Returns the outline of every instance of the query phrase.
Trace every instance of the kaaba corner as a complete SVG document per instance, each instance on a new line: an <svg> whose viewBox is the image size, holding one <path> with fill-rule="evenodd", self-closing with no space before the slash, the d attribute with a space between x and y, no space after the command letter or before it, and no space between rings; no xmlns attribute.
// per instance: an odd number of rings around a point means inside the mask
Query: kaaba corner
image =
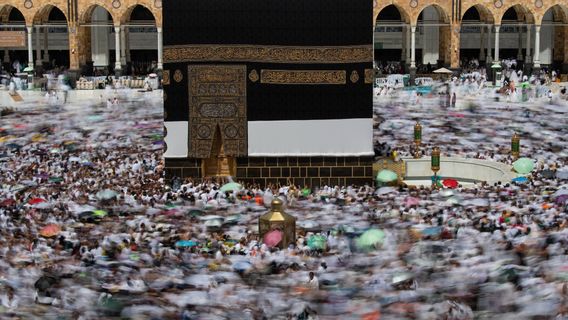
<svg viewBox="0 0 568 320"><path fill-rule="evenodd" d="M207 177L228 176L247 183L291 183L310 186L372 183L373 139L372 117L373 63L373 33L372 0L173 0L163 2L164 32L164 97L166 177L190 177L197 180Z"/></svg>

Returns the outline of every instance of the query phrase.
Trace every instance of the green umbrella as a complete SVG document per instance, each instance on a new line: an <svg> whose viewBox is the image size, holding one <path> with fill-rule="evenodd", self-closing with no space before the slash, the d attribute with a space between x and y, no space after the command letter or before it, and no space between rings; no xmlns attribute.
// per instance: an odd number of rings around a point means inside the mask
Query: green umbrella
<svg viewBox="0 0 568 320"><path fill-rule="evenodd" d="M204 211L197 209L193 209L188 212L189 217L190 216L195 217L200 216L204 214Z"/></svg>
<svg viewBox="0 0 568 320"><path fill-rule="evenodd" d="M307 244L309 248L314 250L318 249L323 250L325 249L327 244L327 240L324 236L320 235L313 235L309 238L308 239Z"/></svg>
<svg viewBox="0 0 568 320"><path fill-rule="evenodd" d="M382 230L374 229L370 229L366 231L356 240L356 244L359 249L370 249L374 248L378 245L383 243L385 236L384 232Z"/></svg>
<svg viewBox="0 0 568 320"><path fill-rule="evenodd" d="M113 297L105 297L101 299L100 299L98 303L98 307L107 315L120 315L120 313L124 307L123 303L119 300Z"/></svg>
<svg viewBox="0 0 568 320"><path fill-rule="evenodd" d="M516 172L520 174L527 174L531 172L534 168L534 163L532 159L526 158L520 158L513 163L513 167Z"/></svg>
<svg viewBox="0 0 568 320"><path fill-rule="evenodd" d="M94 210L93 212L93 216L95 217L102 218L106 216L107 214L107 212L103 210Z"/></svg>
<svg viewBox="0 0 568 320"><path fill-rule="evenodd" d="M242 189L242 185L239 184L234 182L230 182L222 186L220 190L221 192L238 191Z"/></svg>
<svg viewBox="0 0 568 320"><path fill-rule="evenodd" d="M391 171L392 170L382 169L377 175L376 180L379 182L387 183L390 182L397 180L398 176L395 172Z"/></svg>
<svg viewBox="0 0 568 320"><path fill-rule="evenodd" d="M50 177L48 181L52 183L62 182L63 180L63 178L61 177Z"/></svg>

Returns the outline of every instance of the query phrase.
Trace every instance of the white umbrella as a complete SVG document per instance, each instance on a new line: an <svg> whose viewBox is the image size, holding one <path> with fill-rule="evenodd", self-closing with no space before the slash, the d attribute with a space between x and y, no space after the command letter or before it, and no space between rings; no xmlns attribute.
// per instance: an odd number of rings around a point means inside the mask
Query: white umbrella
<svg viewBox="0 0 568 320"><path fill-rule="evenodd" d="M557 191L553 194L554 197L558 197L564 195L568 195L568 189L561 189Z"/></svg>
<svg viewBox="0 0 568 320"><path fill-rule="evenodd" d="M475 199L466 201L465 203L464 201L464 205L468 206L485 207L489 206L489 201L486 199L477 198Z"/></svg>
<svg viewBox="0 0 568 320"><path fill-rule="evenodd" d="M568 167L567 169L563 169L556 172L556 177L561 180L568 180Z"/></svg>
<svg viewBox="0 0 568 320"><path fill-rule="evenodd" d="M440 74L451 74L454 72L446 68L443 67L433 71L433 73Z"/></svg>
<svg viewBox="0 0 568 320"><path fill-rule="evenodd" d="M391 193L397 191L394 188L390 187L380 187L376 192L377 195L383 195Z"/></svg>

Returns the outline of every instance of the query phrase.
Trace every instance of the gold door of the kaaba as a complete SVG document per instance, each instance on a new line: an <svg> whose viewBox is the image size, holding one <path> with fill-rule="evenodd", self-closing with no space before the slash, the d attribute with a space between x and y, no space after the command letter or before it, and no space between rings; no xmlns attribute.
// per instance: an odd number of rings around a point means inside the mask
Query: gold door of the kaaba
<svg viewBox="0 0 568 320"><path fill-rule="evenodd" d="M226 176L235 174L235 157L247 155L247 126L246 103L246 65L190 65L188 68L189 80L189 151L190 157L201 158L203 163L203 176Z"/></svg>

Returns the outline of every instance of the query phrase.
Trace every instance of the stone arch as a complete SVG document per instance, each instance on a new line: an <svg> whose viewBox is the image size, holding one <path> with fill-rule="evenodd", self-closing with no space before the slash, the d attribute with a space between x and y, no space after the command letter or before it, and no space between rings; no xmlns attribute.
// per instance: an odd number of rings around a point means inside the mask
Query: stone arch
<svg viewBox="0 0 568 320"><path fill-rule="evenodd" d="M447 8L444 8L444 5L435 1L436 2L429 3L419 7L412 11L411 16L411 20L413 24L413 25L417 25L420 15L425 9L429 7L433 7L436 11L438 14L439 19L444 23L448 23L448 25L451 21L450 16L448 13Z"/></svg>
<svg viewBox="0 0 568 320"><path fill-rule="evenodd" d="M162 27L162 10L161 6L156 6L158 2L151 0L139 0L133 4L129 6L125 6L121 8L119 8L117 14L118 20L122 24L130 20L130 16L132 12L137 5L144 7L149 10L152 14L154 18L156 27Z"/></svg>
<svg viewBox="0 0 568 320"><path fill-rule="evenodd" d="M567 3L561 3L563 4L558 3L560 4L555 4L548 7L544 9L541 15L537 15L536 20L537 18L537 24L540 24L548 11L552 10L554 21L556 21L564 23L568 23L568 5L565 4Z"/></svg>
<svg viewBox="0 0 568 320"><path fill-rule="evenodd" d="M0 22L3 23L8 23L10 19L10 15L14 13L12 10L17 10L17 13L21 14L22 17L23 15L24 21L23 19L24 24L28 26L31 25L32 20L33 20L30 16L29 11L22 7L20 7L16 4L10 4L10 2L9 2L1 6L0 7Z"/></svg>
<svg viewBox="0 0 568 320"><path fill-rule="evenodd" d="M499 9L494 11L495 23L497 25L501 25L503 21L503 18L506 12L510 9L514 9L517 14L517 21L523 21L530 24L534 24L536 16L534 12L526 6L522 4L518 3L507 7L503 7Z"/></svg>
<svg viewBox="0 0 568 320"><path fill-rule="evenodd" d="M109 14L112 21L114 25L118 25L120 20L117 18L115 10L109 6L109 3L99 0L95 0L92 4L88 6L83 8L79 13L79 24L87 24L91 21L93 12L97 7L101 7L106 10Z"/></svg>
<svg viewBox="0 0 568 320"><path fill-rule="evenodd" d="M561 70L562 74L568 72L568 5L565 3L557 3L544 8L537 18L538 24L541 24L541 33L552 32L552 43L549 43L548 48L553 51L549 57L552 68ZM541 49L547 47L546 43L541 36ZM552 21L546 19L547 13L551 13L552 17ZM545 62L541 53L540 60L541 64Z"/></svg>
<svg viewBox="0 0 568 320"><path fill-rule="evenodd" d="M541 8L535 12L535 24L540 25L542 22L545 15L550 9L554 10L555 20L557 17L561 17L563 22L566 23L568 22L568 5L565 0L553 0L551 1L546 1L546 7Z"/></svg>
<svg viewBox="0 0 568 320"><path fill-rule="evenodd" d="M44 5L35 12L33 20L33 24L41 24L48 21L49 16L52 10L56 9L62 12L65 17L65 20L68 25L69 23L68 15L66 11L62 9L58 6L53 4L47 4L45 5Z"/></svg>
<svg viewBox="0 0 568 320"><path fill-rule="evenodd" d="M373 21L375 25L381 12L386 8L391 5L393 5L399 12L401 16L401 20L405 23L409 23L411 22L410 18L410 14L404 9L404 7L394 3L390 4L385 2L382 6L375 9L373 15Z"/></svg>
<svg viewBox="0 0 568 320"><path fill-rule="evenodd" d="M479 13L481 22L482 21L490 24L494 24L495 18L492 11L482 4L473 4L463 11L463 13L461 17L460 17L462 20L462 22L465 15L470 9L474 8Z"/></svg>
<svg viewBox="0 0 568 320"><path fill-rule="evenodd" d="M126 24L131 20L131 16L134 10L139 6L145 9L152 14L154 21L155 25L157 21L155 12L152 11L152 9L142 3L143 4L134 4L127 8L121 15L120 21L121 25Z"/></svg>

